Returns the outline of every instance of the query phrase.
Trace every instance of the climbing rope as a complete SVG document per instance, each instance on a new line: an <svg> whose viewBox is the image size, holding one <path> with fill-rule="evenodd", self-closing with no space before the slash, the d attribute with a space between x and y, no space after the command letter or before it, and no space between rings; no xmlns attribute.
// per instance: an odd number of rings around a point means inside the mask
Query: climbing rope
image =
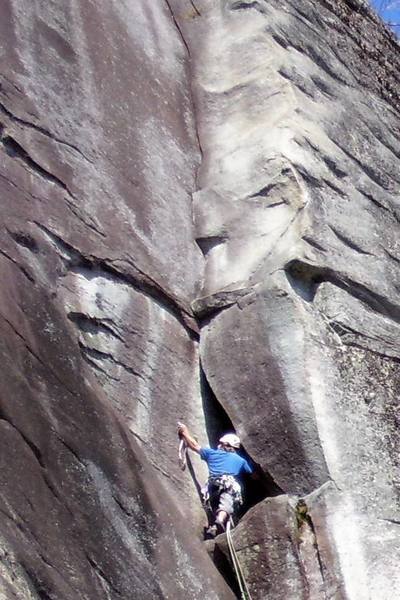
<svg viewBox="0 0 400 600"><path fill-rule="evenodd" d="M186 470L187 462L187 446L186 442L182 437L180 440L178 452L179 465L182 471Z"/></svg>
<svg viewBox="0 0 400 600"><path fill-rule="evenodd" d="M232 539L231 532L232 519L230 519L227 524L226 531L226 536L229 550L236 577L237 579L241 595L241 600L252 600L248 586L242 570L234 544Z"/></svg>
<svg viewBox="0 0 400 600"><path fill-rule="evenodd" d="M182 471L186 470L187 462L187 451L188 447L186 442L184 438L180 436L180 441L179 445L178 454L179 465ZM177 423L178 428L182 426L183 425L179 420Z"/></svg>

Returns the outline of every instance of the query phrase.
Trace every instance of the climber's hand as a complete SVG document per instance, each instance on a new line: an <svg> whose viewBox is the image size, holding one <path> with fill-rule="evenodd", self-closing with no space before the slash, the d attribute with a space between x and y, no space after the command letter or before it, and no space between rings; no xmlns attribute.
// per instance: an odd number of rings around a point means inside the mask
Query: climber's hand
<svg viewBox="0 0 400 600"><path fill-rule="evenodd" d="M178 435L181 437L185 437L189 435L189 431L187 426L185 424L178 422Z"/></svg>
<svg viewBox="0 0 400 600"><path fill-rule="evenodd" d="M200 452L201 448L200 444L198 443L196 438L193 437L190 433L188 428L185 424L181 423L178 423L178 435L183 438L184 438L186 442L190 449L198 453Z"/></svg>

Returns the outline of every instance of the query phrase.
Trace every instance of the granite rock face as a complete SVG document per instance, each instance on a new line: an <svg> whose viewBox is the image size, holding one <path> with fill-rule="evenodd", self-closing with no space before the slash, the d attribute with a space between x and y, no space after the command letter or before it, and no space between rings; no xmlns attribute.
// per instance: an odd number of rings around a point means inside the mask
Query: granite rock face
<svg viewBox="0 0 400 600"><path fill-rule="evenodd" d="M202 548L198 536L203 517L193 482L179 471L176 454L176 420L184 420L206 440L198 361L197 326L189 308L200 278L203 259L193 234L191 198L200 157L194 124L187 53L166 3L62 3L2 2L1 99L1 202L2 208L1 259L2 285L0 302L2 375L1 382L1 598L143 598L202 597L205 585L214 599L234 597Z"/></svg>
<svg viewBox="0 0 400 600"><path fill-rule="evenodd" d="M197 235L205 252L206 270L202 296L192 307L206 317L201 339L201 356L206 375L215 394L235 423L248 451L284 492L304 502L307 519L294 535L295 510L291 518L282 516L281 500L271 500L255 508L253 516L244 519L235 533L254 598L391 598L399 592L398 562L399 520L398 472L399 290L398 228L399 224L399 90L394 71L399 64L398 45L381 29L363 3L293 2L227 2L219 6L205 5L202 34L192 26L194 55L199 57L195 74L196 105L200 115L200 138L204 154L194 206ZM268 542L258 543L264 527L268 530ZM282 592L282 580L290 587Z"/></svg>
<svg viewBox="0 0 400 600"><path fill-rule="evenodd" d="M0 233L0 314L1 342L0 599L234 598L237 592L229 566L222 577L200 541L204 519L196 486L206 478L205 466L194 456L192 476L177 465L176 420L184 420L203 443L214 440L230 421L241 436L245 448L270 483L233 532L234 541L253 597L281 600L391 600L399 595L399 362L400 358L399 135L399 46L362 0L175 0L147 2L53 2L5 0L1 4L0 97L0 189L3 227ZM219 554L227 555L226 539L221 535L215 544Z"/></svg>

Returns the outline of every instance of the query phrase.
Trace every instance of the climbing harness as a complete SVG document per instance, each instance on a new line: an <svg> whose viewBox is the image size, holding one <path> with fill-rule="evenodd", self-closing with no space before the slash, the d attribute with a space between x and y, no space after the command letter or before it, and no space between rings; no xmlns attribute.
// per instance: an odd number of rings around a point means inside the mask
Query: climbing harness
<svg viewBox="0 0 400 600"><path fill-rule="evenodd" d="M238 583L241 595L241 600L252 600L248 586L242 570L236 550L232 539L231 532L231 528L233 524L232 517L228 521L226 529L226 536L231 559L235 573Z"/></svg>
<svg viewBox="0 0 400 600"><path fill-rule="evenodd" d="M207 486L216 488L219 494L222 492L228 492L231 496L233 500L234 504L239 506L243 503L242 494L242 489L240 483L231 475L226 474L218 476L210 477L209 478Z"/></svg>

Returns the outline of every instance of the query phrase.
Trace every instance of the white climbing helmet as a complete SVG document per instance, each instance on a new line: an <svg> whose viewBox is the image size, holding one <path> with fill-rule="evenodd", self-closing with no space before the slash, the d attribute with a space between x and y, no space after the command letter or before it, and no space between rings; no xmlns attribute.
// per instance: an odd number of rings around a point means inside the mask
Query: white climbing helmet
<svg viewBox="0 0 400 600"><path fill-rule="evenodd" d="M220 443L229 445L229 446L239 449L241 444L240 439L237 435L232 433L228 433L228 434L223 435L219 440Z"/></svg>

